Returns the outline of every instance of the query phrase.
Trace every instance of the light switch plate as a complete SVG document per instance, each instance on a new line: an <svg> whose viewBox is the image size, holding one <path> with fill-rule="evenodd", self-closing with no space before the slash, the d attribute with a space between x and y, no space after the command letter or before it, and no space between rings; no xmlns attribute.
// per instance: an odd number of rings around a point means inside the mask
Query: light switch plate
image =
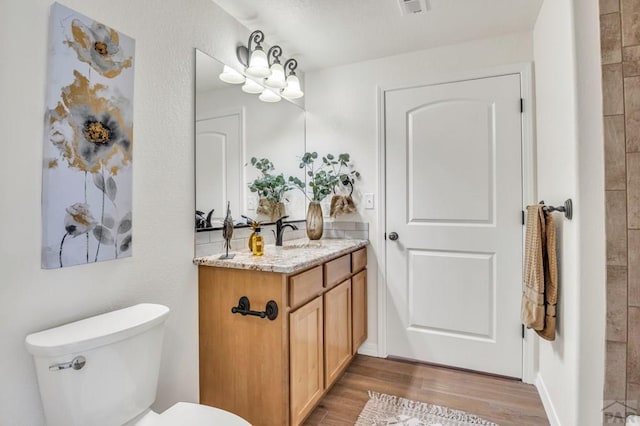
<svg viewBox="0 0 640 426"><path fill-rule="evenodd" d="M374 194L372 193L365 193L364 196L365 205L365 209L374 209Z"/></svg>
<svg viewBox="0 0 640 426"><path fill-rule="evenodd" d="M254 197L248 197L247 202L247 208L250 210L255 210L256 208L256 201Z"/></svg>

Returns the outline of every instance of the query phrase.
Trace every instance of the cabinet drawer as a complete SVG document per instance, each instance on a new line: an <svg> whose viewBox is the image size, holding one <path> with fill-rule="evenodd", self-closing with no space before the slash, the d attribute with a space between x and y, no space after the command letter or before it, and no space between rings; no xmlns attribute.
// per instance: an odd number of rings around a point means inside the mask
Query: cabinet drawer
<svg viewBox="0 0 640 426"><path fill-rule="evenodd" d="M367 264L367 254L366 247L355 251L351 254L352 258L352 271L355 272L359 271L365 268Z"/></svg>
<svg viewBox="0 0 640 426"><path fill-rule="evenodd" d="M289 278L289 306L293 308L300 305L313 298L322 292L323 284L323 273L322 266L318 266L309 270Z"/></svg>
<svg viewBox="0 0 640 426"><path fill-rule="evenodd" d="M324 264L325 285L328 289L350 277L351 272L351 254L347 254Z"/></svg>

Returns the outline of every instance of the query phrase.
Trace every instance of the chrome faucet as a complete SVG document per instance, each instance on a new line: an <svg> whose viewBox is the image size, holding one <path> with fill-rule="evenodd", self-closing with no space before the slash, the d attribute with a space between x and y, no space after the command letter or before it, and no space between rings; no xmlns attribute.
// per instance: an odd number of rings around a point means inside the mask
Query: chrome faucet
<svg viewBox="0 0 640 426"><path fill-rule="evenodd" d="M283 223L283 220L289 217L288 215L280 218L276 221L276 232L275 230L276 241L275 246L282 246L283 242L283 236L284 232L287 227L291 228L293 231L298 229L296 225L289 223Z"/></svg>

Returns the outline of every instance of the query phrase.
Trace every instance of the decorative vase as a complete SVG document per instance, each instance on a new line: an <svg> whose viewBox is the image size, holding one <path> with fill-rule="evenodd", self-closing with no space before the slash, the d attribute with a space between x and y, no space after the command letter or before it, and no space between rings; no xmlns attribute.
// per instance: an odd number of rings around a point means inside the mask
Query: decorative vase
<svg viewBox="0 0 640 426"><path fill-rule="evenodd" d="M282 217L286 215L285 206L283 202L274 201L264 198L260 198L256 212L259 215L268 217L270 221L274 222Z"/></svg>
<svg viewBox="0 0 640 426"><path fill-rule="evenodd" d="M258 202L258 205L256 209L256 214L260 216L266 216L270 218L272 209L271 208L272 206L270 200L269 200L265 198L260 198Z"/></svg>
<svg viewBox="0 0 640 426"><path fill-rule="evenodd" d="M307 235L310 240L318 240L322 237L323 231L323 215L321 206L319 202L311 201L308 206L306 218L306 231Z"/></svg>
<svg viewBox="0 0 640 426"><path fill-rule="evenodd" d="M285 206L283 202L275 202L275 200L272 204L271 215L270 214L271 221L275 222L276 221L282 217L284 217L286 214Z"/></svg>

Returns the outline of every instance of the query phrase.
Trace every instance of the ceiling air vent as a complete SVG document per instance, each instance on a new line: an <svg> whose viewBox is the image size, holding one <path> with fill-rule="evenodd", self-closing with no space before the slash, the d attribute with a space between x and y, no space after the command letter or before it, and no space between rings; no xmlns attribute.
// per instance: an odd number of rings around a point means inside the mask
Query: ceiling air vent
<svg viewBox="0 0 640 426"><path fill-rule="evenodd" d="M429 9L428 5L427 0L398 0L402 16L416 14L420 14L425 12Z"/></svg>

